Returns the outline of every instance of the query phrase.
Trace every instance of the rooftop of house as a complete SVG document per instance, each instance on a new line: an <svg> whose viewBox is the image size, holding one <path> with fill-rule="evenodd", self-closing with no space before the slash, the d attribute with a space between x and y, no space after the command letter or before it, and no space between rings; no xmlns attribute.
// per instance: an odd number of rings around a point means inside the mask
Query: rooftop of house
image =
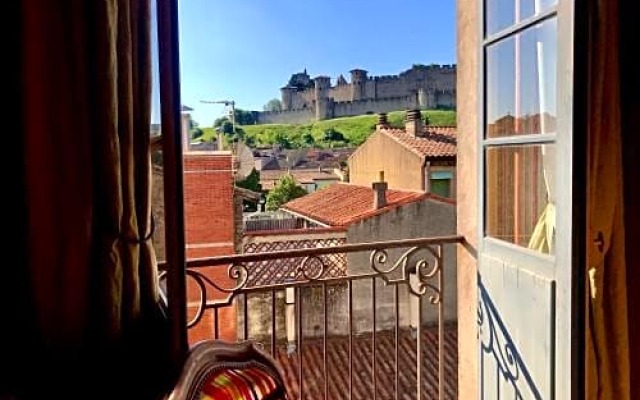
<svg viewBox="0 0 640 400"><path fill-rule="evenodd" d="M269 190L273 189L278 180L287 175L291 175L298 184L302 184L313 183L317 181L340 181L339 177L331 172L317 169L294 169L290 170L264 170L260 171L260 182L263 190Z"/></svg>
<svg viewBox="0 0 640 400"><path fill-rule="evenodd" d="M384 127L378 130L383 134L393 139L411 151L422 157L429 158L441 158L456 157L456 151L457 142L456 133L456 128L451 126L424 126L422 136L417 136L410 133L403 129L399 129Z"/></svg>
<svg viewBox="0 0 640 400"><path fill-rule="evenodd" d="M298 380L298 364L301 360L304 369L303 386L305 399L312 400L324 399L323 351L326 347L329 375L327 385L329 399L345 398L345 394L349 392L349 371L353 370L353 389L354 398L373 398L373 382L370 378L372 353L371 334L354 336L351 345L354 357L351 366L349 354L350 343L348 337L331 337L324 343L322 339L305 339L299 359L297 352L289 354L284 346L277 346L274 357L282 369L284 381L292 398L298 398L300 391ZM387 399L407 399L416 398L416 368L415 355L416 343L415 334L406 329L399 329L397 342L393 331L378 331L376 338L376 359L377 397ZM422 376L421 394L423 398L434 398L438 392L438 333L436 327L423 327L421 336L422 360L421 372ZM444 388L444 400L458 399L458 384L455 373L458 363L457 331L455 325L446 325L444 331L444 344L443 359L445 371ZM401 355L396 366L394 350L397 344ZM396 395L394 378L396 369L400 375ZM269 349L269 343L265 340L263 344L265 348Z"/></svg>
<svg viewBox="0 0 640 400"><path fill-rule="evenodd" d="M338 183L319 190L310 194L291 201L282 206L283 210L294 213L329 226L345 226L368 217L379 214L403 205L429 198L453 204L453 200L447 199L428 193L414 191L386 190L386 206L377 209L373 208L374 200L374 191L371 187L342 183Z"/></svg>
<svg viewBox="0 0 640 400"><path fill-rule="evenodd" d="M259 201L261 197L261 193L253 191L249 189L243 188L238 186L234 186L234 194L239 196L244 200L253 202L257 202Z"/></svg>
<svg viewBox="0 0 640 400"><path fill-rule="evenodd" d="M319 149L315 148L309 149L305 152L301 152L297 149L293 150L284 150L278 154L277 160L281 169L293 168L304 169L320 168L324 169L340 167L340 163L345 163L348 158L356 149L356 147L348 147L350 148L330 149ZM292 166L289 159L292 154L295 159Z"/></svg>

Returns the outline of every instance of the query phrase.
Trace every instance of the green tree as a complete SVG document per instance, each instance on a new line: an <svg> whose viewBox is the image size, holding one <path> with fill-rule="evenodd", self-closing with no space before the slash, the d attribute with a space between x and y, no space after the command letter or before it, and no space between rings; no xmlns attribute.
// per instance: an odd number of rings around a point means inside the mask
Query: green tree
<svg viewBox="0 0 640 400"><path fill-rule="evenodd" d="M315 144L315 140L311 133L307 132L303 134L301 138L304 145L308 147L313 147Z"/></svg>
<svg viewBox="0 0 640 400"><path fill-rule="evenodd" d="M327 142L332 141L345 141L344 135L340 132L336 130L333 128L329 128L324 131L323 140Z"/></svg>
<svg viewBox="0 0 640 400"><path fill-rule="evenodd" d="M235 121L236 125L254 125L256 122L253 111L248 111L241 109L235 109ZM215 127L222 126L225 122L231 123L229 116L224 116L216 119L213 125Z"/></svg>
<svg viewBox="0 0 640 400"><path fill-rule="evenodd" d="M234 133L233 130L233 124L228 120L223 120L220 126L222 131L225 135L230 135Z"/></svg>
<svg viewBox="0 0 640 400"><path fill-rule="evenodd" d="M235 120L237 125L252 125L256 123L255 117L254 116L254 112L241 109L235 109Z"/></svg>
<svg viewBox="0 0 640 400"><path fill-rule="evenodd" d="M273 142L273 143L281 146L281 148L285 149L289 149L293 148L293 146L289 138L286 134L279 132L275 135Z"/></svg>
<svg viewBox="0 0 640 400"><path fill-rule="evenodd" d="M254 148L256 145L256 138L253 136L245 135L243 139L244 143L251 148Z"/></svg>
<svg viewBox="0 0 640 400"><path fill-rule="evenodd" d="M248 176L242 180L236 181L236 186L254 191L255 192L261 192L262 188L260 184L260 175L258 171L254 168Z"/></svg>
<svg viewBox="0 0 640 400"><path fill-rule="evenodd" d="M275 211L282 205L292 200L303 196L307 194L307 191L303 188L297 185L293 177L289 175L284 175L275 186L268 194L266 200L266 209L270 211Z"/></svg>
<svg viewBox="0 0 640 400"><path fill-rule="evenodd" d="M204 131L200 128L198 123L197 122L193 120L189 120L189 133L191 140L199 139L204 133Z"/></svg>
<svg viewBox="0 0 640 400"><path fill-rule="evenodd" d="M270 100L263 106L263 111L274 112L282 111L282 104L280 100L276 98L274 98Z"/></svg>

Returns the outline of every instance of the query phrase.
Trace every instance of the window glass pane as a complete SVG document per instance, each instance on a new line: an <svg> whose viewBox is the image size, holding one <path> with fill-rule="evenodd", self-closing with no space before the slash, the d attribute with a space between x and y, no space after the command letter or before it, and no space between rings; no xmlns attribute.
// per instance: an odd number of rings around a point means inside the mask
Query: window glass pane
<svg viewBox="0 0 640 400"><path fill-rule="evenodd" d="M557 26L556 19L553 18L488 47L486 61L487 120L486 137L492 137L556 132L556 48Z"/></svg>
<svg viewBox="0 0 640 400"><path fill-rule="evenodd" d="M447 179L431 179L429 189L431 193L444 197L450 197L451 191L450 189L451 185L451 180Z"/></svg>
<svg viewBox="0 0 640 400"><path fill-rule="evenodd" d="M553 192L553 175L555 160L554 145L531 145L527 146L494 147L486 149L486 166L485 233L489 236L546 253L552 253L555 230L555 212Z"/></svg>
<svg viewBox="0 0 640 400"><path fill-rule="evenodd" d="M430 173L431 179L453 179L453 172L451 171L434 171Z"/></svg>
<svg viewBox="0 0 640 400"><path fill-rule="evenodd" d="M486 5L486 32L488 36L511 26L520 21L540 13L557 4L557 0L487 0Z"/></svg>

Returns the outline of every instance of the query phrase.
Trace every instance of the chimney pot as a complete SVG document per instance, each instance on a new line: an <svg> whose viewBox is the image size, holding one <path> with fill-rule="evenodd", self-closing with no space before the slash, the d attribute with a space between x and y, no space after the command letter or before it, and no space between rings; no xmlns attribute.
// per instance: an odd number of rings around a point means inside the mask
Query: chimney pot
<svg viewBox="0 0 640 400"><path fill-rule="evenodd" d="M423 134L423 130L421 114L420 109L408 110L406 114L406 119L405 128L406 132L413 136L417 137L421 137Z"/></svg>
<svg viewBox="0 0 640 400"><path fill-rule="evenodd" d="M388 126L388 121L387 114L385 113L379 113L378 116L377 123L377 127L379 128L383 128Z"/></svg>
<svg viewBox="0 0 640 400"><path fill-rule="evenodd" d="M380 181L372 183L372 188L374 192L373 205L373 209L376 210L385 207L387 204L387 200L386 193L388 188L388 184L384 180L384 170L379 172Z"/></svg>

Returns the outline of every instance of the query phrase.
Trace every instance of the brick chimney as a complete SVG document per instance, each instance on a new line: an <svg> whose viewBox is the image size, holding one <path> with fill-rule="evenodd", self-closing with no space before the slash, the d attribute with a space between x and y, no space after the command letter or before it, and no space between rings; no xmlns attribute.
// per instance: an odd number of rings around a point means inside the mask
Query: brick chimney
<svg viewBox="0 0 640 400"><path fill-rule="evenodd" d="M385 207L387 204L387 200L386 193L388 188L388 184L384 180L384 171L380 171L379 180L378 182L373 182L372 187L374 192L373 201L373 209L376 210Z"/></svg>
<svg viewBox="0 0 640 400"><path fill-rule="evenodd" d="M415 110L410 110L406 112L406 117L405 128L406 132L413 136L417 137L421 137L423 134L423 128L422 124L421 113L419 109L413 109Z"/></svg>
<svg viewBox="0 0 640 400"><path fill-rule="evenodd" d="M379 113L378 116L376 127L376 129L379 129L388 127L388 123L387 114L385 113Z"/></svg>
<svg viewBox="0 0 640 400"><path fill-rule="evenodd" d="M184 206L186 253L187 258L209 257L234 254L236 250L236 206L234 193L233 156L231 152L197 151L184 153ZM220 311L219 320L221 329L220 334L225 340L236 340L236 310L235 305ZM189 343L192 344L213 336L214 313L205 313L202 321L189 331ZM226 266L202 268L201 272L209 279L225 287L232 287L235 281L229 278ZM197 286L187 280L187 311L190 316L195 315L200 294ZM207 301L221 300L226 294L215 291L207 291Z"/></svg>

